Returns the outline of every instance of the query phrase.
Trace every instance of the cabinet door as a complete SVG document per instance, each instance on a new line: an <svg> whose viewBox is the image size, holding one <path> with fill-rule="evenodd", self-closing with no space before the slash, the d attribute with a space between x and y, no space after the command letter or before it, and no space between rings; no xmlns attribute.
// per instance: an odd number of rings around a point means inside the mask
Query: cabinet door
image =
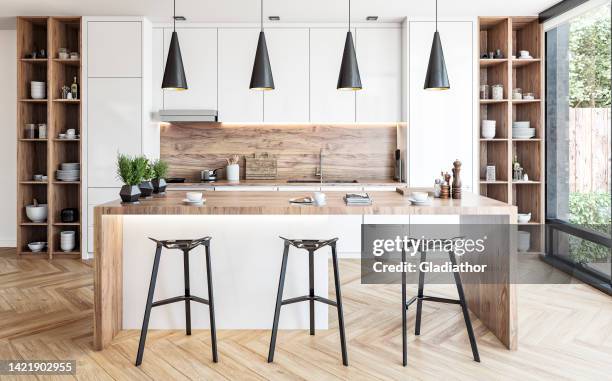
<svg viewBox="0 0 612 381"><path fill-rule="evenodd" d="M264 122L309 122L309 34L308 29L283 29L266 29L266 37L268 49L275 86L275 90L264 93Z"/></svg>
<svg viewBox="0 0 612 381"><path fill-rule="evenodd" d="M88 74L88 78L97 77L142 77L142 23L138 21L121 22L109 21L89 21L87 26Z"/></svg>
<svg viewBox="0 0 612 381"><path fill-rule="evenodd" d="M347 29L341 29L324 28L318 29L313 28L310 32L310 116L311 122L332 122L340 122L351 123L355 122L355 92L336 89Z"/></svg>
<svg viewBox="0 0 612 381"><path fill-rule="evenodd" d="M461 174L464 188L470 189L474 180L473 172L474 127L472 118L473 108L473 42L471 22L442 22L438 23L450 84L450 90L442 91L423 90L423 85L425 78L435 26L434 22L411 22L409 26L409 95L410 99L409 114L409 172L411 187L432 186L434 178L439 176L441 167L450 171L455 158L463 162Z"/></svg>
<svg viewBox="0 0 612 381"><path fill-rule="evenodd" d="M181 29L177 30L188 87L187 91L164 90L163 104L165 109L204 109L217 110L217 29L193 28L195 29ZM164 29L164 42L163 46L164 54L164 68L172 34L172 28Z"/></svg>
<svg viewBox="0 0 612 381"><path fill-rule="evenodd" d="M224 122L263 122L263 92L249 89L251 74L257 45L259 29L253 28L241 28L231 29L219 29L218 63L219 67L218 101L219 121Z"/></svg>
<svg viewBox="0 0 612 381"><path fill-rule="evenodd" d="M401 29L395 28L386 28L382 29L356 29L356 53L358 60L363 87L364 88L356 93L356 116L357 122L396 122L401 121Z"/></svg>
<svg viewBox="0 0 612 381"><path fill-rule="evenodd" d="M141 135L141 97L142 91L140 78L90 78L88 82L88 101L87 105L88 117L88 154L87 158L88 174L88 187L115 187L123 185L116 177L116 157L118 153L133 155L140 154L142 150Z"/></svg>
<svg viewBox="0 0 612 381"><path fill-rule="evenodd" d="M167 54L164 50L164 29L158 28L154 28L152 34L152 47L151 51L152 63L152 85L151 112L157 112L163 109L163 91L161 87L163 76L165 62L165 58Z"/></svg>

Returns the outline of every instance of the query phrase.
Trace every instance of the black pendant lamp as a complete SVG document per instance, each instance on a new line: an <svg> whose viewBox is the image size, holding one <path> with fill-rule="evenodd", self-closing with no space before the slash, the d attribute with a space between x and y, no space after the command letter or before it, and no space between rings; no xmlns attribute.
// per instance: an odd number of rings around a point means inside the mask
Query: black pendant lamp
<svg viewBox="0 0 612 381"><path fill-rule="evenodd" d="M354 46L352 34L350 28L350 0L349 1L349 21L348 26L349 28L346 37L342 60L337 85L337 90L350 90L354 91L362 89L362 85Z"/></svg>
<svg viewBox="0 0 612 381"><path fill-rule="evenodd" d="M431 49L428 67L424 85L424 89L429 90L446 90L450 89L450 86L443 53L442 45L437 26L437 19L438 9L436 0L436 31L435 31Z"/></svg>
<svg viewBox="0 0 612 381"><path fill-rule="evenodd" d="M173 17L174 27L169 48L162 84L162 89L181 90L187 90L188 88L182 58L178 37L176 30L176 0L174 0L174 13Z"/></svg>
<svg viewBox="0 0 612 381"><path fill-rule="evenodd" d="M275 87L271 68L263 26L263 0L261 0L261 20L260 18L261 26L256 53L254 61L251 79L249 88L253 90L273 90Z"/></svg>

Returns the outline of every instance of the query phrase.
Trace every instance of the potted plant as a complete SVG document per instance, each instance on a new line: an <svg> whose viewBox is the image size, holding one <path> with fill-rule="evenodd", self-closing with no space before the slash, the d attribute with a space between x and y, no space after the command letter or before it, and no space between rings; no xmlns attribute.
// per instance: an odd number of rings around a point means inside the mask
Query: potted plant
<svg viewBox="0 0 612 381"><path fill-rule="evenodd" d="M167 175L168 169L168 165L164 160L158 159L153 162L151 166L153 171L153 177L152 181L153 189L153 193L158 194L164 194L167 186L165 179Z"/></svg>
<svg viewBox="0 0 612 381"><path fill-rule="evenodd" d="M139 183L139 187L141 194L140 198L151 198L154 188L152 184L151 180L154 176L153 169L148 159L143 156L135 157L135 161L138 161L137 166L141 166L141 165L145 167L143 178L140 184Z"/></svg>
<svg viewBox="0 0 612 381"><path fill-rule="evenodd" d="M138 186L141 182L146 168L143 166L141 161L137 161L133 158L127 155L119 154L117 160L117 176L124 184L121 189L119 194L123 203L137 203L141 193Z"/></svg>

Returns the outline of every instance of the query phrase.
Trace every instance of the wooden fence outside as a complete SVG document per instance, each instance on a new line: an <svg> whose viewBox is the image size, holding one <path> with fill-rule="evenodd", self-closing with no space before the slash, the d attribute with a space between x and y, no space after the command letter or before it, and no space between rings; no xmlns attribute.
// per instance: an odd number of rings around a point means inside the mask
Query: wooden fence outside
<svg viewBox="0 0 612 381"><path fill-rule="evenodd" d="M610 190L611 173L611 127L610 108L577 108L569 110L569 161L570 165L569 172L570 192L601 192Z"/></svg>

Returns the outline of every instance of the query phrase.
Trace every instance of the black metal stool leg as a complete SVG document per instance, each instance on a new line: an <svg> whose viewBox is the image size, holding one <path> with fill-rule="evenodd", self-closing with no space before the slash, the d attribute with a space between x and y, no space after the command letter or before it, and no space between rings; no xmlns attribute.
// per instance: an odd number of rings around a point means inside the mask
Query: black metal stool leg
<svg viewBox="0 0 612 381"><path fill-rule="evenodd" d="M338 317L341 347L343 363L344 366L348 366L348 357L346 345L345 329L344 325L343 310L341 290L339 273L337 256L336 249L336 245L334 242L331 246L334 274L335 288L336 298Z"/></svg>
<svg viewBox="0 0 612 381"><path fill-rule="evenodd" d="M418 289L416 318L415 327L415 335L420 335L421 320L422 312L422 301L424 289L424 279L425 275L423 271L419 271L419 278ZM422 251L420 258L420 263L425 262L426 260L426 251Z"/></svg>
<svg viewBox="0 0 612 381"><path fill-rule="evenodd" d="M148 328L150 315L152 307L157 275L159 267L160 259L162 248L161 244L157 244L154 260L150 283L147 299L145 311L141 332L135 365L138 366L142 363L144 349Z"/></svg>
<svg viewBox="0 0 612 381"><path fill-rule="evenodd" d="M190 296L189 261L189 250L183 250L184 268L185 298L185 308L186 330L186 335L191 335L191 320L190 305L190 301L188 297Z"/></svg>
<svg viewBox="0 0 612 381"><path fill-rule="evenodd" d="M314 290L314 251L308 251L309 269L309 297L311 298L309 302L310 327L310 335L315 335L315 310L314 299L315 295Z"/></svg>
<svg viewBox="0 0 612 381"><path fill-rule="evenodd" d="M474 361L480 362L480 359L476 341L469 313L465 299L464 291L462 285L460 274L457 272L453 272L454 277L464 318L473 354ZM457 264L454 252L449 251L449 255L451 262L454 266Z"/></svg>
<svg viewBox="0 0 612 381"><path fill-rule="evenodd" d="M279 284L277 294L276 304L273 323L268 359L269 363L273 362L275 347L276 340L278 328L279 317L282 303L282 299L284 283L285 279L288 256L289 248L289 244L285 243L283 255L279 280Z"/></svg>
<svg viewBox="0 0 612 381"><path fill-rule="evenodd" d="M403 358L403 366L407 366L407 310L406 279L406 272L402 271L401 277L402 283L401 289L402 297L402 336ZM406 264L406 252L404 247L402 246L401 258L402 264Z"/></svg>
<svg viewBox="0 0 612 381"><path fill-rule="evenodd" d="M213 289L212 274L210 252L209 242L205 247L206 262L207 276L207 283L209 302L209 315L211 335L212 349L213 362L216 363L218 362L216 332L215 316L214 307Z"/></svg>

